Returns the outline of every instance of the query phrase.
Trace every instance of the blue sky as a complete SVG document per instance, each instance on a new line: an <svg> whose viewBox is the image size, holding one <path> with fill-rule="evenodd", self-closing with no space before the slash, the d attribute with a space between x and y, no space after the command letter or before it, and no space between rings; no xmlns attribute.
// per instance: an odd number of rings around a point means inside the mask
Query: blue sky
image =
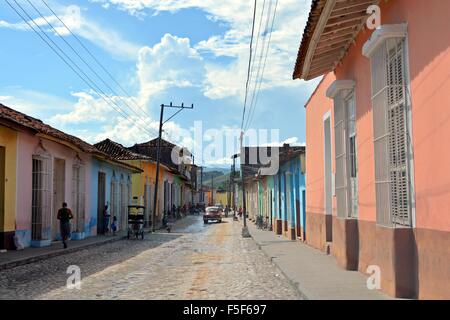
<svg viewBox="0 0 450 320"><path fill-rule="evenodd" d="M252 17L253 1L243 0L216 1L212 0L93 0L85 1L45 0L49 5L125 89L125 93L102 71L56 18L51 13L41 0L32 0L36 7L60 31L60 37L51 29L26 0L16 0L61 48L109 95L125 109L130 105L140 116L126 121L69 69L4 1L0 2L0 60L2 75L0 79L0 102L18 110L39 118L60 129L94 143L107 137L127 145L149 140L157 130L161 103L194 103L195 109L185 111L165 125L166 138L192 148L194 121L202 121L204 130L239 128L241 122ZM279 129L279 142L305 142L305 112L303 107L317 82L292 81L291 77L301 36L310 6L310 0L279 0L272 39L260 93L250 128L261 129ZM63 42L62 37L109 83L114 92L105 87L85 66ZM263 17L263 29L269 5L273 11L275 0L266 0ZM263 7L263 1L259 0L257 13L258 23ZM259 49L264 41L260 36ZM219 157L212 162L222 163ZM14 0L8 0L17 7ZM168 117L172 111L166 110Z"/></svg>

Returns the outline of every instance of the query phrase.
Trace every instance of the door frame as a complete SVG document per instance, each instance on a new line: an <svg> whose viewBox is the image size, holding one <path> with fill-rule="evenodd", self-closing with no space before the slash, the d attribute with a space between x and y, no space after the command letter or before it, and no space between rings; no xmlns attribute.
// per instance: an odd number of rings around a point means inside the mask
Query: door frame
<svg viewBox="0 0 450 320"><path fill-rule="evenodd" d="M56 158L56 156L53 160L53 178L52 191L53 199L52 203L53 207L52 214L52 230L51 234L52 236L52 240L57 240L58 236L60 233L58 221L57 216L58 211L63 202L67 202L66 197L66 160L61 158ZM57 182L60 178L61 180L59 183ZM58 188L60 185L62 188Z"/></svg>
<svg viewBox="0 0 450 320"><path fill-rule="evenodd" d="M97 175L97 234L103 234L103 213L104 207L106 203L106 173L102 172L99 171ZM103 187L101 190L101 182L102 180ZM111 207L107 209L111 210Z"/></svg>

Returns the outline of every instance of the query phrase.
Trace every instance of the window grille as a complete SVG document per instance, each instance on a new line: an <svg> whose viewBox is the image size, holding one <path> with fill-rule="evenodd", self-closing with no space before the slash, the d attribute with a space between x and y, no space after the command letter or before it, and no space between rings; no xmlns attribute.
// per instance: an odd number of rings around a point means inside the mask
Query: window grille
<svg viewBox="0 0 450 320"><path fill-rule="evenodd" d="M46 240L51 239L51 175L52 171L51 164L51 157L47 155L34 155L32 158L32 236L32 240Z"/></svg>
<svg viewBox="0 0 450 320"><path fill-rule="evenodd" d="M120 203L119 205L120 211L118 219L121 219L122 224L122 228L124 228L127 224L127 210L129 193L128 188L129 190L128 185L127 183L122 176L120 184Z"/></svg>
<svg viewBox="0 0 450 320"><path fill-rule="evenodd" d="M121 225L122 221L120 219L120 194L119 183L116 178L115 174L114 173L111 182L111 209L110 213L111 217L111 222L114 216L116 216L118 220L118 221ZM119 229L123 226L119 225Z"/></svg>
<svg viewBox="0 0 450 320"><path fill-rule="evenodd" d="M340 93L334 97L334 114L335 152L335 188L337 208L337 216L344 218L348 217L349 208L348 201L348 189L347 166L346 129L347 124L346 117L346 112L343 98L341 93Z"/></svg>
<svg viewBox="0 0 450 320"><path fill-rule="evenodd" d="M147 181L145 185L144 192L144 198L145 214L145 218L147 224L150 220L151 212L151 206L153 205L151 199L151 187L148 181Z"/></svg>
<svg viewBox="0 0 450 320"><path fill-rule="evenodd" d="M347 113L348 133L346 138L348 143L348 160L347 158L348 178L350 183L349 194L349 202L350 206L349 211L349 217L357 218L358 214L358 173L357 160L356 127L356 109L354 92L352 91L347 97L345 101L345 109Z"/></svg>
<svg viewBox="0 0 450 320"><path fill-rule="evenodd" d="M406 66L405 61L406 53L405 38L392 38L385 41L374 53L371 58L372 78L372 95L375 151L375 166L377 209L377 222L386 226L395 225L411 226L411 207L408 151L409 147L408 116L408 108L406 78Z"/></svg>
<svg viewBox="0 0 450 320"><path fill-rule="evenodd" d="M72 210L75 217L75 232L84 232L85 218L85 172L83 163L78 159L76 159L72 167Z"/></svg>

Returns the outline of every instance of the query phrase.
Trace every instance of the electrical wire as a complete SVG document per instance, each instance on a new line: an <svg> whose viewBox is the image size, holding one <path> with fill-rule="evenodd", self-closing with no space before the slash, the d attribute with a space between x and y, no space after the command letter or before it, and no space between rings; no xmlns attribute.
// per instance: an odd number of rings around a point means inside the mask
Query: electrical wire
<svg viewBox="0 0 450 320"><path fill-rule="evenodd" d="M274 24L276 18L276 14L278 5L278 0L276 0L275 7L272 20L271 29L269 35L268 43L264 60L261 77L258 88L254 105L253 110L249 119L246 129L247 130L249 126L250 126L253 119L254 111L256 108L259 98L261 86L265 70L268 54L270 47L271 40L273 32Z"/></svg>
<svg viewBox="0 0 450 320"><path fill-rule="evenodd" d="M250 76L252 59L252 49L254 34L255 22L256 18L257 0L255 0L254 3L254 8L253 17L252 28L250 46L250 51L248 67L246 84L245 93L244 104L242 117L241 126L241 131L242 131L244 123L245 114L248 95L249 80Z"/></svg>

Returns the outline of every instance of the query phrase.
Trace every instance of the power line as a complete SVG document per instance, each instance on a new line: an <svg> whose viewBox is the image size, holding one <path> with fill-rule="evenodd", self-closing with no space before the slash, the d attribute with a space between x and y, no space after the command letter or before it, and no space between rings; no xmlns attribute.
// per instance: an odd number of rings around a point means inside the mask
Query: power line
<svg viewBox="0 0 450 320"><path fill-rule="evenodd" d="M147 113L145 109L138 104L136 102L134 99L123 87L111 74L104 66L92 53L83 43L76 34L75 35L72 31L66 24L55 12L48 4L45 0L41 0L44 4L51 12L61 23L77 41L81 46L89 55L96 63L108 76L122 91L144 114L150 118L152 117ZM120 95L115 94L118 96Z"/></svg>
<svg viewBox="0 0 450 320"><path fill-rule="evenodd" d="M266 20L264 32L262 38L262 46L257 68L257 75L256 73L254 88L253 88L249 111L247 119L245 126L244 126L247 131L249 119L251 118L252 114L254 111L254 101L258 83L262 78L262 74L260 77L261 71L262 60L266 49L266 43L267 33L269 25L272 7L272 2L269 2L269 6ZM263 14L261 15L260 26L261 26L263 18ZM258 31L258 41L259 39L260 31Z"/></svg>
<svg viewBox="0 0 450 320"><path fill-rule="evenodd" d="M123 110L119 105L102 90L98 87L94 81L66 54L45 32L32 18L20 4L15 0L14 1L21 10L29 19L44 35L49 41L46 40L31 24L8 0L5 0L7 3L18 15L52 50L83 82L87 85L111 107L119 113L126 120L132 121L133 120L128 113ZM148 134L152 134L141 126L136 123L134 124ZM117 108L111 105L105 97L108 97L111 101ZM66 58L65 58L53 47L51 43L63 54ZM68 59L79 71L79 72L67 61ZM81 72L85 77L80 74ZM97 90L93 88L95 86Z"/></svg>
<svg viewBox="0 0 450 320"><path fill-rule="evenodd" d="M255 0L254 3L254 8L253 17L252 28L250 46L249 64L248 65L247 78L245 91L245 95L243 111L241 125L241 131L242 131L244 123L245 114L247 101L248 93L249 82L251 66L252 58L252 48L253 42L256 13L257 4L257 0Z"/></svg>
<svg viewBox="0 0 450 320"><path fill-rule="evenodd" d="M253 110L246 128L248 129L249 125L250 126L253 119L254 111L256 108L258 101L262 82L266 64L272 36L274 25L274 21L275 21L278 4L278 0L276 0L276 2L272 20L271 29L269 35L268 43L264 60L262 72L261 77L258 88L254 105Z"/></svg>
<svg viewBox="0 0 450 320"><path fill-rule="evenodd" d="M263 7L262 7L260 19L258 28L256 42L254 55L256 58L258 51L259 42L259 38L261 31L261 27L264 14L265 10L266 0L264 0L263 3ZM253 66L252 66L250 74L250 84L252 80L252 75L254 70Z"/></svg>
<svg viewBox="0 0 450 320"><path fill-rule="evenodd" d="M60 33L36 7L30 0L26 0L33 8L45 21L52 29L70 48L75 54L89 69L105 86L128 107L138 118L144 121L144 122L149 120L144 118L138 113L116 92L115 91L86 61L65 38L65 37L60 34ZM152 134L156 135L156 131Z"/></svg>

